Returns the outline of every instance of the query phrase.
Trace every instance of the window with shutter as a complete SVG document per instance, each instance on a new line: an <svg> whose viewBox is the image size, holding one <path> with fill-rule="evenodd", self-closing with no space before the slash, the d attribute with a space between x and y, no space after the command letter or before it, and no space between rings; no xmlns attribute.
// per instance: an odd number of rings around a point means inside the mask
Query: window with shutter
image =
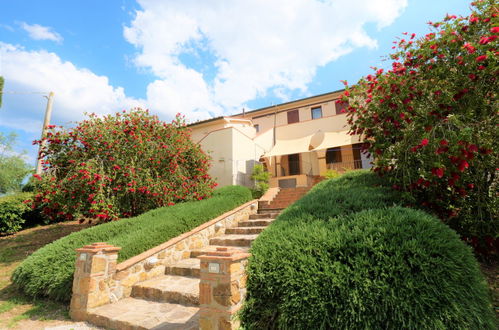
<svg viewBox="0 0 499 330"><path fill-rule="evenodd" d="M288 124L292 124L293 123L299 122L299 110L291 110L293 111L288 111L287 114Z"/></svg>

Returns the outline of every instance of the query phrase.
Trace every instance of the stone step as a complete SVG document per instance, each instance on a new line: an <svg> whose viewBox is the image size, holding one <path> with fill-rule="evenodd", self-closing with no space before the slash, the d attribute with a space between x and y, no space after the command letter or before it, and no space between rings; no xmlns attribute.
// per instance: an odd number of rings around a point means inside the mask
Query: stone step
<svg viewBox="0 0 499 330"><path fill-rule="evenodd" d="M253 227L240 227L228 228L225 230L225 234L258 234L262 232L266 227L259 227L255 226Z"/></svg>
<svg viewBox="0 0 499 330"><path fill-rule="evenodd" d="M257 238L258 234L254 234L252 235L225 235L213 238L210 239L210 245L233 246L245 246L249 247L253 241Z"/></svg>
<svg viewBox="0 0 499 330"><path fill-rule="evenodd" d="M167 275L163 275L152 279L138 283L133 286L131 295L135 298L139 298L156 301L195 306L199 306L199 278L183 276Z"/></svg>
<svg viewBox="0 0 499 330"><path fill-rule="evenodd" d="M296 196L281 196L277 198L275 198L272 202L278 201L291 200L296 200L301 198L305 195L300 195Z"/></svg>
<svg viewBox="0 0 499 330"><path fill-rule="evenodd" d="M249 216L249 219L253 220L256 219L273 219L277 217L278 215L278 213L270 212L266 212L268 213L257 214L253 214Z"/></svg>
<svg viewBox="0 0 499 330"><path fill-rule="evenodd" d="M196 250L191 250L191 255L190 253L191 258L196 258L200 255L202 255L206 253L207 252L213 252L217 251L217 248L225 247L227 246L223 246L211 245L202 249ZM236 248L240 250L243 252L248 252L250 248L246 247L238 247Z"/></svg>
<svg viewBox="0 0 499 330"><path fill-rule="evenodd" d="M259 227L271 225L269 224L272 223L273 219L269 219L265 220L265 219L263 220L253 220L241 221L238 223L238 227Z"/></svg>
<svg viewBox="0 0 499 330"><path fill-rule="evenodd" d="M90 310L88 321L98 326L110 329L129 330L159 329L184 330L199 329L199 309L198 307L167 303L134 298L125 298L115 303L101 306Z"/></svg>
<svg viewBox="0 0 499 330"><path fill-rule="evenodd" d="M284 209L282 208L273 208L272 209L271 204L267 204L269 205L263 205L265 206L260 205L259 208L259 212L262 211L274 212L279 213Z"/></svg>
<svg viewBox="0 0 499 330"><path fill-rule="evenodd" d="M199 279L200 273L200 263L199 259L193 258L186 258L188 259L183 259L173 265L169 265L165 267L165 275L174 275L183 276L198 277Z"/></svg>

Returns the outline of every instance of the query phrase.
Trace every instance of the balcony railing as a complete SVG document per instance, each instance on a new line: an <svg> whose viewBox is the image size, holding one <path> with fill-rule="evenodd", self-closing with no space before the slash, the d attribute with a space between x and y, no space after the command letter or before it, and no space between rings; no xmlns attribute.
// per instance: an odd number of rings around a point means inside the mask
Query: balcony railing
<svg viewBox="0 0 499 330"><path fill-rule="evenodd" d="M354 160L350 161L345 161L339 162L327 163L327 169L331 170L342 171L357 169L363 169L362 160Z"/></svg>

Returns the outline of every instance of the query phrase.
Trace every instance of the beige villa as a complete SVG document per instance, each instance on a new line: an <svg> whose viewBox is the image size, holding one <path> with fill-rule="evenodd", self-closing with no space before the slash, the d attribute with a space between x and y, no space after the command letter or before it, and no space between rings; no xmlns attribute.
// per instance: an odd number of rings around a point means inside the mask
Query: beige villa
<svg viewBox="0 0 499 330"><path fill-rule="evenodd" d="M253 186L251 175L254 164L262 162L272 175L271 186L285 188L311 186L315 177L324 176L329 169L340 171L351 169L370 168L370 160L366 155L360 152L360 137L349 135L346 115L341 104L336 103L343 90L332 92L229 116L215 118L194 123L189 125L192 130L192 139L201 145L202 149L211 155L213 164L209 173L215 178L220 186L236 184Z"/></svg>

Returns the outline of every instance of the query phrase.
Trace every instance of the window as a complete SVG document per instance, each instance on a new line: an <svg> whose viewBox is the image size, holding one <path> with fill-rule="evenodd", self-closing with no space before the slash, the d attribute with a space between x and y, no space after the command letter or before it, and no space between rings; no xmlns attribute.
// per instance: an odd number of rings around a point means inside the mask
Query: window
<svg viewBox="0 0 499 330"><path fill-rule="evenodd" d="M362 167L362 162L361 151L362 143L358 143L360 144L354 144L352 145L354 161L354 168L357 169L363 168Z"/></svg>
<svg viewBox="0 0 499 330"><path fill-rule="evenodd" d="M292 124L293 123L299 122L299 111L297 110L291 110L293 111L288 111L287 114L288 124Z"/></svg>
<svg viewBox="0 0 499 330"><path fill-rule="evenodd" d="M299 175L300 173L300 159L299 154L290 154L292 155L288 155L288 161L289 171L289 175Z"/></svg>
<svg viewBox="0 0 499 330"><path fill-rule="evenodd" d="M336 163L341 163L342 161L341 148L339 147L335 147L337 148L331 148L327 149L326 156L326 162L327 164Z"/></svg>
<svg viewBox="0 0 499 330"><path fill-rule="evenodd" d="M322 109L320 106L318 107L311 108L311 113L312 119L317 119L322 118Z"/></svg>
<svg viewBox="0 0 499 330"><path fill-rule="evenodd" d="M336 102L335 105L336 110L336 114L340 114L345 113L349 105L348 102Z"/></svg>
<svg viewBox="0 0 499 330"><path fill-rule="evenodd" d="M259 124L255 124L254 127L256 131L257 134L260 130L259 125Z"/></svg>

